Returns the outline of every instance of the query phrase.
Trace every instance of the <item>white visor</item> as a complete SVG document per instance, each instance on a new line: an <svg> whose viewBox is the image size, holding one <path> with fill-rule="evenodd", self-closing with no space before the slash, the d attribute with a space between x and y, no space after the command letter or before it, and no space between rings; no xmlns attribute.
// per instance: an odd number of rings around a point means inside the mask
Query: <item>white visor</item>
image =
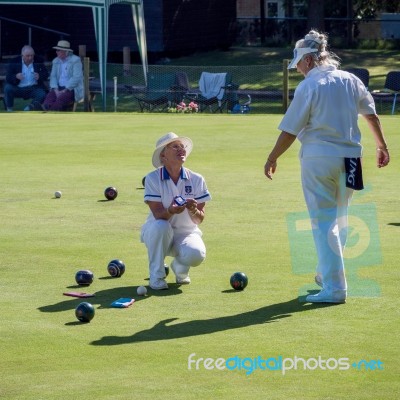
<svg viewBox="0 0 400 400"><path fill-rule="evenodd" d="M288 67L288 69L293 69L297 67L297 65L303 57L305 55L310 53L314 53L318 52L318 49L314 49L307 47L305 48L295 48L293 52L294 52L294 56L292 60L289 64Z"/></svg>

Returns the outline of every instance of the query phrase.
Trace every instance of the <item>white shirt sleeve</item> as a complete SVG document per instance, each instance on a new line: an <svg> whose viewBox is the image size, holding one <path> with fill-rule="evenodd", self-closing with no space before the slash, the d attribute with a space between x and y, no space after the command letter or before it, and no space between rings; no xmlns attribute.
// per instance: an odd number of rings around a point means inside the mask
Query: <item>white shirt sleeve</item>
<svg viewBox="0 0 400 400"><path fill-rule="evenodd" d="M307 90L304 85L300 84L295 91L294 97L285 114L281 122L278 127L279 130L287 132L296 136L300 133L307 124L310 118L311 106L312 102L312 98L311 92Z"/></svg>

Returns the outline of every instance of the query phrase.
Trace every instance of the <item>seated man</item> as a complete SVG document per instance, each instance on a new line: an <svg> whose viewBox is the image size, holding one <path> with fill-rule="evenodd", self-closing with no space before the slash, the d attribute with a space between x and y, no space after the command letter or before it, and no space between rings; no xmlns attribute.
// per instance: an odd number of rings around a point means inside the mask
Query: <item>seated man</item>
<svg viewBox="0 0 400 400"><path fill-rule="evenodd" d="M83 81L83 68L81 60L79 56L74 55L69 42L64 40L58 42L57 46L53 47L56 51L57 56L52 62L52 68L50 76L50 90L45 99L43 105L43 109L51 111L60 111L64 110L75 101L78 102L83 99L84 94Z"/></svg>
<svg viewBox="0 0 400 400"><path fill-rule="evenodd" d="M26 44L21 51L21 55L11 60L7 68L6 76L6 80L4 88L4 98L7 109L7 111L12 112L15 98L32 99L32 102L24 108L24 111L37 110L41 110L41 104L44 100L46 96L46 87L45 82L48 78L49 74L41 58L36 56L33 48Z"/></svg>

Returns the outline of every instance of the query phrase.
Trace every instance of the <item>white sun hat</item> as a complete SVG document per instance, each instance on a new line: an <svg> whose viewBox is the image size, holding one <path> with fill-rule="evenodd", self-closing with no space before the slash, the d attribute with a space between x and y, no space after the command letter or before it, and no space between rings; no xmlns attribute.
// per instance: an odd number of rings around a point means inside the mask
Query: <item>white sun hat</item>
<svg viewBox="0 0 400 400"><path fill-rule="evenodd" d="M58 40L57 46L54 46L53 49L59 50L70 51L68 52L73 52L73 51L70 46L70 43L68 41L64 40L60 40L59 42Z"/></svg>
<svg viewBox="0 0 400 400"><path fill-rule="evenodd" d="M181 137L172 132L170 132L159 138L156 144L156 148L154 151L152 159L152 163L155 168L160 168L163 164L160 159L160 154L165 147L169 144L176 141L180 141L185 146L186 150L186 157L188 157L191 152L193 148L193 143L191 139L187 137Z"/></svg>
<svg viewBox="0 0 400 400"><path fill-rule="evenodd" d="M289 63L288 68L289 69L293 69L297 67L297 65L300 61L304 55L311 53L317 53L318 51L318 49L314 49L309 47L302 47L298 48L295 48L293 52L294 54L294 56L291 62Z"/></svg>

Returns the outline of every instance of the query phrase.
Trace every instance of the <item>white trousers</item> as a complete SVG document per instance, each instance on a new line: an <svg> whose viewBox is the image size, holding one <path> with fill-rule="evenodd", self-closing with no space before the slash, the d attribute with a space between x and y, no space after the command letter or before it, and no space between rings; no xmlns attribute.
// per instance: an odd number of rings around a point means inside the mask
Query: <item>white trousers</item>
<svg viewBox="0 0 400 400"><path fill-rule="evenodd" d="M317 272L321 276L323 287L328 293L347 290L347 284L345 276L343 253L347 238L348 224L348 207L352 198L353 190L346 187L345 180L344 158L336 157L308 157L301 159L301 176L304 195L311 221L312 231L318 259Z"/></svg>
<svg viewBox="0 0 400 400"><path fill-rule="evenodd" d="M164 265L166 256L170 256L175 257L173 261L173 268L177 278L182 279L188 276L190 267L200 265L206 257L206 249L201 236L201 232L196 232L188 234L180 234L175 232L167 220L158 220L147 222L143 225L141 232L141 241L146 245L148 253L149 264L150 282L156 279L165 278L165 269Z"/></svg>

